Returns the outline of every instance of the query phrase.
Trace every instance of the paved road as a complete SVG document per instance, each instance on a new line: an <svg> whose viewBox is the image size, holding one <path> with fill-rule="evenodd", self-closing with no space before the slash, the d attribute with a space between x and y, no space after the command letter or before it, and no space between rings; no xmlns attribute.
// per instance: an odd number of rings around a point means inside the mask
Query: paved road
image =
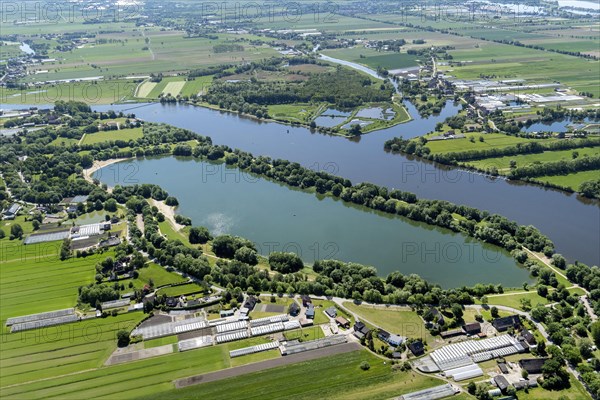
<svg viewBox="0 0 600 400"><path fill-rule="evenodd" d="M175 381L175 387L179 389L188 386L211 382L234 377L250 373L287 365L313 360L334 355L346 353L362 349L361 345L357 343L347 343L305 352L286 356L265 361L227 369L210 373L190 377L181 379Z"/></svg>

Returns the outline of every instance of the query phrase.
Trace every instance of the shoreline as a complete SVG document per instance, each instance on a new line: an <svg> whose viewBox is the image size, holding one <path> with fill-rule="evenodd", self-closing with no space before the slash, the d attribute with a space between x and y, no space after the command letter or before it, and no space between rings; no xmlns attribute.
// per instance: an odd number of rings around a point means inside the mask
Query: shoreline
<svg viewBox="0 0 600 400"><path fill-rule="evenodd" d="M93 184L95 179L91 175L101 169L116 163L123 161L135 159L137 157L129 157L127 158L113 158L105 160L95 160L90 168L86 169L83 169L82 173L85 180Z"/></svg>
<svg viewBox="0 0 600 400"><path fill-rule="evenodd" d="M161 213L165 216L165 220L168 221L171 226L175 231L180 232L185 226L177 223L175 220L175 208L177 208L173 206L169 206L163 201L158 201L154 199L150 198L149 201L152 206L156 206Z"/></svg>

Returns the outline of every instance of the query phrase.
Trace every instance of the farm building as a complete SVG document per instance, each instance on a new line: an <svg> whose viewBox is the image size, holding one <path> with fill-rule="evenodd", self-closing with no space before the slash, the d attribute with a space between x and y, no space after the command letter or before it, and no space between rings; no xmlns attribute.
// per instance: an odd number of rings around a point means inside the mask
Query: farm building
<svg viewBox="0 0 600 400"><path fill-rule="evenodd" d="M537 381L532 379L533 380L527 380L515 382L513 385L517 390L522 390L528 388L533 388L538 386L538 385Z"/></svg>
<svg viewBox="0 0 600 400"><path fill-rule="evenodd" d="M20 205L16 203L13 203L4 213L4 219L7 220L11 220L15 218L18 213L21 209Z"/></svg>
<svg viewBox="0 0 600 400"><path fill-rule="evenodd" d="M504 335L480 340L468 340L457 343L450 344L438 349L431 353L431 357L440 370L446 371L480 362L521 352L525 350L519 342L510 335Z"/></svg>
<svg viewBox="0 0 600 400"><path fill-rule="evenodd" d="M413 353L414 356L419 356L424 354L424 346L422 342L418 340L413 342L408 345L409 350Z"/></svg>
<svg viewBox="0 0 600 400"><path fill-rule="evenodd" d="M507 367L506 363L498 363L498 367L503 375L509 373L508 367Z"/></svg>
<svg viewBox="0 0 600 400"><path fill-rule="evenodd" d="M540 358L538 359L523 359L519 361L519 363L520 367L528 372L528 373L533 374L538 374L542 372L542 367L547 360L547 358Z"/></svg>
<svg viewBox="0 0 600 400"><path fill-rule="evenodd" d="M289 355L312 350L316 350L321 348L347 343L347 335L333 335L328 337L321 339L314 340L300 343L296 341L290 342L280 346L280 350L282 355Z"/></svg>
<svg viewBox="0 0 600 400"><path fill-rule="evenodd" d="M440 333L440 336L444 339L446 339L458 336L464 335L464 333L462 329L455 329L446 331Z"/></svg>
<svg viewBox="0 0 600 400"><path fill-rule="evenodd" d="M470 364L455 368L445 371L446 377L451 378L458 382L459 381L465 380L477 377L483 375L483 370L476 364L472 363Z"/></svg>
<svg viewBox="0 0 600 400"><path fill-rule="evenodd" d="M492 323L495 329L500 332L504 332L510 328L517 329L521 327L521 323L520 319L518 315L512 315L506 317L500 318L496 318Z"/></svg>
<svg viewBox="0 0 600 400"><path fill-rule="evenodd" d="M462 328L466 334L471 335L473 335L481 333L481 326L479 322L473 322L475 323L464 324Z"/></svg>
<svg viewBox="0 0 600 400"><path fill-rule="evenodd" d="M225 318L230 317L234 315L234 310L230 309L231 310L221 310L220 313L220 318Z"/></svg>
<svg viewBox="0 0 600 400"><path fill-rule="evenodd" d="M442 385L406 394L404 394L397 399L399 400L434 400L441 399L452 396L456 394L456 390L449 384Z"/></svg>
<svg viewBox="0 0 600 400"><path fill-rule="evenodd" d="M503 392L510 386L509 383L505 377L501 375L498 375L493 378L494 382L499 389Z"/></svg>
<svg viewBox="0 0 600 400"><path fill-rule="evenodd" d="M310 303L305 313L307 319L314 319L315 315L315 311L314 306Z"/></svg>

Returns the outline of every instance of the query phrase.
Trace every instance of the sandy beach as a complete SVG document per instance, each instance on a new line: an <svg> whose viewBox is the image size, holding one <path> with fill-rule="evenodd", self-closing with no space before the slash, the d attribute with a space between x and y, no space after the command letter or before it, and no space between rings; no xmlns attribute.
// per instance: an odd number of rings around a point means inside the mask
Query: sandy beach
<svg viewBox="0 0 600 400"><path fill-rule="evenodd" d="M92 174L105 167L122 161L134 159L132 158L119 158L117 159L111 159L99 161L98 160L94 161L91 167L83 170L83 177L92 184L93 182Z"/></svg>
<svg viewBox="0 0 600 400"><path fill-rule="evenodd" d="M149 199L150 204L157 207L160 212L164 215L166 220L170 223L174 230L179 231L184 228L184 225L178 224L175 220L175 207L170 206L166 205L163 201L158 201L153 199Z"/></svg>

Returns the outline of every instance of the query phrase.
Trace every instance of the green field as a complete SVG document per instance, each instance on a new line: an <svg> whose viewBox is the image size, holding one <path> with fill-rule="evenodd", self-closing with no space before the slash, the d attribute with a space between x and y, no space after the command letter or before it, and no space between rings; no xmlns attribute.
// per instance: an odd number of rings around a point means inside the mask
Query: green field
<svg viewBox="0 0 600 400"><path fill-rule="evenodd" d="M431 150L431 153L442 153L459 152L471 150L482 150L492 148L499 148L511 146L520 143L524 143L533 141L536 139L529 139L512 136L496 133L485 134L471 133L467 133L465 138L430 141L425 145ZM484 142L479 141L480 136L484 137ZM469 141L472 136L474 138L474 142Z"/></svg>
<svg viewBox="0 0 600 400"><path fill-rule="evenodd" d="M161 289L156 293L159 295L165 295L169 297L173 297L195 293L201 292L205 291L203 287L195 283L190 283L188 284L168 287Z"/></svg>
<svg viewBox="0 0 600 400"><path fill-rule="evenodd" d="M187 280L180 275L172 272L168 272L165 268L154 263L150 263L148 266L139 270L139 275L136 283L140 284L135 286L142 286L149 283L150 279L154 282L154 287L159 287L170 284L185 282Z"/></svg>
<svg viewBox="0 0 600 400"><path fill-rule="evenodd" d="M385 366L382 360L362 350L333 356L253 373L219 381L203 384L165 393L156 393L149 399L187 399L204 398L229 400L241 398L248 399L358 399L362 400L391 398L399 394L438 385L440 381L411 372L392 372L389 363ZM367 361L372 367L367 371L362 371L358 365L363 361Z"/></svg>
<svg viewBox="0 0 600 400"><path fill-rule="evenodd" d="M120 140L125 141L135 140L142 137L142 127L138 128L135 128L103 131L91 134L85 134L81 144L84 145L91 145L104 142Z"/></svg>
<svg viewBox="0 0 600 400"><path fill-rule="evenodd" d="M69 101L83 101L91 105L98 104L110 104L133 99L134 92L138 84L131 80L122 79L120 80L100 80L96 82L65 82L57 84L44 84L25 89L8 89L4 87L0 87L0 102L10 104L51 104L58 100Z"/></svg>
<svg viewBox="0 0 600 400"><path fill-rule="evenodd" d="M511 295L501 294L503 295L491 295L487 296L489 305L498 305L510 307L518 309L523 310L522 303L521 305L520 299L529 299L531 302L531 306L534 307L538 304L547 304L548 300L538 295L536 291L534 289L528 293L522 293Z"/></svg>
<svg viewBox="0 0 600 400"><path fill-rule="evenodd" d="M279 105L268 105L268 112L271 117L275 119L284 120L295 121L303 123L309 123L323 108L322 106L311 104L283 104Z"/></svg>
<svg viewBox="0 0 600 400"><path fill-rule="evenodd" d="M62 242L53 242L24 246L18 240L10 241L6 238L0 241L2 268L0 268L0 320L4 322L6 318L71 307L75 305L77 298L77 287L91 283L94 279L96 263L111 254L95 255L85 258L76 258L61 262L58 256ZM21 224L25 230L25 225Z"/></svg>
<svg viewBox="0 0 600 400"><path fill-rule="evenodd" d="M564 187L569 187L576 191L577 191L582 183L586 181L599 179L599 171L595 170L590 171L583 171L571 174L566 175L546 176L537 177L536 180L542 182L548 182L552 184Z"/></svg>
<svg viewBox="0 0 600 400"><path fill-rule="evenodd" d="M448 72L460 79L477 79L481 76L495 75L497 79L525 79L530 82L545 83L558 81L578 91L592 92L596 98L600 95L600 88L597 84L597 76L600 61L586 60L578 57L515 46L474 40L472 48L468 49L458 49L449 51L455 62L465 62L461 65L440 67L440 69Z"/></svg>
<svg viewBox="0 0 600 400"><path fill-rule="evenodd" d="M541 153L510 156L493 158L489 158L484 160L471 161L464 163L465 165L483 169L495 166L498 170L500 174L506 173L510 171L510 162L515 160L517 167L529 165L536 162L542 162L540 163L564 160L572 160L573 151L577 151L580 158L586 155L591 156L600 154L600 147L595 147L593 148L584 148L572 150L554 151L548 151Z"/></svg>
<svg viewBox="0 0 600 400"><path fill-rule="evenodd" d="M374 69L381 67L390 70L419 66L419 64L417 56L405 53L379 52L373 49L362 47L356 47L352 48L338 49L324 51L323 54L332 57L361 64Z"/></svg>

